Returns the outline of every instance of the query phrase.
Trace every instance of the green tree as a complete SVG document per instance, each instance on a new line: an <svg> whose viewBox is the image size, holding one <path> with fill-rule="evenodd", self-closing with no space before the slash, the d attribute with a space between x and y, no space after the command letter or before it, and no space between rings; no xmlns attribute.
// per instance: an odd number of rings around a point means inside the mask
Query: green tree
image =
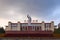
<svg viewBox="0 0 60 40"><path fill-rule="evenodd" d="M3 33L5 33L5 31L3 27L1 28L0 29L0 34Z"/></svg>
<svg viewBox="0 0 60 40"><path fill-rule="evenodd" d="M56 33L60 34L60 28L56 29L55 28L54 33Z"/></svg>

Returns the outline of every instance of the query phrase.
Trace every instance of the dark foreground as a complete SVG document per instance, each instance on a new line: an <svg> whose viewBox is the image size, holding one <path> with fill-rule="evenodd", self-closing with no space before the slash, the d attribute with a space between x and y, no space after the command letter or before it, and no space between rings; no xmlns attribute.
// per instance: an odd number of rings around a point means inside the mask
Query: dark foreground
<svg viewBox="0 0 60 40"><path fill-rule="evenodd" d="M60 40L60 38L51 38L53 37L49 38L44 38L36 37L32 38L31 36L31 38L29 37L25 38L27 37L23 38L22 36L22 38L14 37L9 37L5 38L0 38L0 40Z"/></svg>
<svg viewBox="0 0 60 40"><path fill-rule="evenodd" d="M22 32L16 31L8 31L5 33L5 37L53 37L53 33L50 31L20 31Z"/></svg>
<svg viewBox="0 0 60 40"><path fill-rule="evenodd" d="M44 31L37 32L26 32L28 31L24 32L20 32L12 31L11 32L7 32L4 34L0 34L0 40L60 40L60 34L54 34L51 32L42 32Z"/></svg>

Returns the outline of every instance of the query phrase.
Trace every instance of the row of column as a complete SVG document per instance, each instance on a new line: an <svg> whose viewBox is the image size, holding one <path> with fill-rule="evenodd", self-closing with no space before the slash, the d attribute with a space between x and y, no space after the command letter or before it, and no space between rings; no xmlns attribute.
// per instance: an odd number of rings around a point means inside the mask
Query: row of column
<svg viewBox="0 0 60 40"><path fill-rule="evenodd" d="M49 29L52 31L54 31L54 21L51 21L51 27ZM42 23L42 28L41 26L43 32L45 29L45 24L43 20Z"/></svg>
<svg viewBox="0 0 60 40"><path fill-rule="evenodd" d="M17 27L15 29L11 28L11 24L13 23L9 22L8 23L8 27L6 27L6 31L14 31L15 30L20 31L20 22L17 23Z"/></svg>
<svg viewBox="0 0 60 40"><path fill-rule="evenodd" d="M51 25L50 30L53 31L54 31L54 21L51 21ZM43 20L42 23L41 28L43 32L45 29L45 24ZM11 22L9 22L8 25L9 26L5 29L8 31L10 30L11 32ZM18 31L22 30L20 28L20 22L16 23L18 24L16 30L17 28L17 32Z"/></svg>

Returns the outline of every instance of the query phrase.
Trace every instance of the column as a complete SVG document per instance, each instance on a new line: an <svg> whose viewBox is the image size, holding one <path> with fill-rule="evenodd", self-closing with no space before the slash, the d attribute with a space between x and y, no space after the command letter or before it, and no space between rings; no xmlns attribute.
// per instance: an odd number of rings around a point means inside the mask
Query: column
<svg viewBox="0 0 60 40"><path fill-rule="evenodd" d="M18 20L17 27L17 31L20 31L20 22Z"/></svg>
<svg viewBox="0 0 60 40"><path fill-rule="evenodd" d="M51 21L51 31L54 31L54 21Z"/></svg>
<svg viewBox="0 0 60 40"><path fill-rule="evenodd" d="M6 31L11 31L12 30L11 27L11 22L9 20L8 25L8 27Z"/></svg>
<svg viewBox="0 0 60 40"><path fill-rule="evenodd" d="M42 26L41 27L43 32L45 29L45 24L43 20L42 22Z"/></svg>

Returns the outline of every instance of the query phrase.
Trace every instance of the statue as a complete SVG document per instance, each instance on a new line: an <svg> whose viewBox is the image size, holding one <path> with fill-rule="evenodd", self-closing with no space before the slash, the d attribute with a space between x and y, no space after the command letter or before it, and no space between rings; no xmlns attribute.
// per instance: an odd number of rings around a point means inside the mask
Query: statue
<svg viewBox="0 0 60 40"><path fill-rule="evenodd" d="M31 26L31 18L28 14L27 16L28 20L28 26Z"/></svg>

